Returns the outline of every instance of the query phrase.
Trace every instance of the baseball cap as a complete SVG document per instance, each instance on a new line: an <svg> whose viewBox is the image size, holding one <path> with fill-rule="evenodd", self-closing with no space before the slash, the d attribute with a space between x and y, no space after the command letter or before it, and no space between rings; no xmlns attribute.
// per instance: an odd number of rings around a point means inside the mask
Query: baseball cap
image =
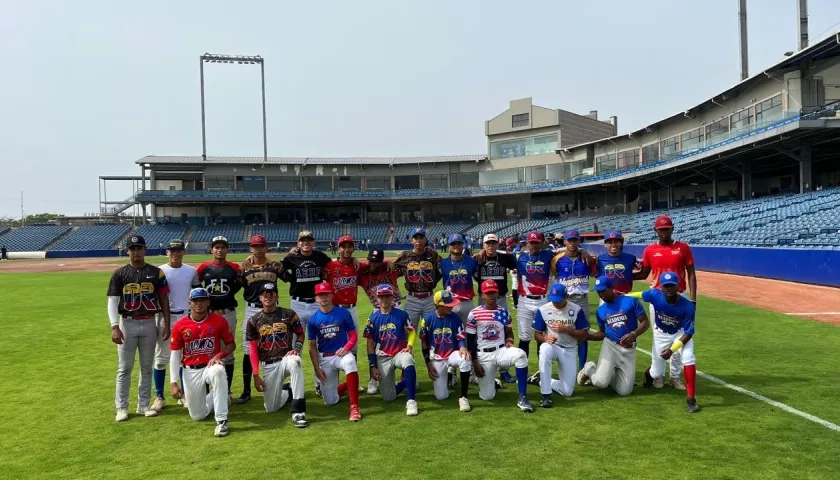
<svg viewBox="0 0 840 480"><path fill-rule="evenodd" d="M660 286L671 285L679 285L679 277L675 272L667 271L662 273L659 277L659 282L658 282Z"/></svg>
<svg viewBox="0 0 840 480"><path fill-rule="evenodd" d="M508 246L512 246L516 244L516 240L512 237L511 237L507 239L507 244ZM486 240L485 241L486 243Z"/></svg>
<svg viewBox="0 0 840 480"><path fill-rule="evenodd" d="M551 302L560 302L564 301L567 295L567 291L564 285L560 283L553 285L549 291L548 300Z"/></svg>
<svg viewBox="0 0 840 480"><path fill-rule="evenodd" d="M168 250L184 250L185 248L185 243L183 240L177 239L173 239L168 242L167 247Z"/></svg>
<svg viewBox="0 0 840 480"><path fill-rule="evenodd" d="M450 291L446 290L442 290L435 293L434 298L434 304L437 306L453 307L458 305L461 301L454 297Z"/></svg>
<svg viewBox="0 0 840 480"><path fill-rule="evenodd" d="M655 222L654 230L669 228L673 228L673 224L672 219L668 216L663 215L658 217Z"/></svg>
<svg viewBox="0 0 840 480"><path fill-rule="evenodd" d="M251 237L250 242L250 246L263 246L267 245L267 241L265 236L263 235L255 235Z"/></svg>
<svg viewBox="0 0 840 480"><path fill-rule="evenodd" d="M528 243L533 242L537 242L541 243L544 242L544 237L542 233L537 231L533 231L528 233L527 237L527 241Z"/></svg>
<svg viewBox="0 0 840 480"><path fill-rule="evenodd" d="M127 248L129 248L137 246L141 246L145 247L146 246L146 242L144 238L144 237L137 235L130 237L127 246Z"/></svg>
<svg viewBox="0 0 840 480"><path fill-rule="evenodd" d="M343 236L338 239L338 244L339 246L345 243L349 243L355 245L355 241L354 240L351 236L347 235Z"/></svg>
<svg viewBox="0 0 840 480"><path fill-rule="evenodd" d="M519 239L519 243L527 243L527 241L525 237L520 237Z"/></svg>
<svg viewBox="0 0 840 480"><path fill-rule="evenodd" d="M300 240L309 239L314 240L314 236L312 232L307 230L306 230L299 232L298 237L299 242Z"/></svg>
<svg viewBox="0 0 840 480"><path fill-rule="evenodd" d="M322 282L315 286L315 294L334 293L334 292L333 288L331 284L326 282Z"/></svg>
<svg viewBox="0 0 840 480"><path fill-rule="evenodd" d="M277 294L278 292L277 286L273 283L265 283L260 289L259 293L262 294L268 292L274 293Z"/></svg>
<svg viewBox="0 0 840 480"><path fill-rule="evenodd" d="M376 287L376 296L394 296L394 291L392 286L388 284L383 284Z"/></svg>
<svg viewBox="0 0 840 480"><path fill-rule="evenodd" d="M596 278L595 283L594 290L598 292L604 291L608 288L612 288L613 286L612 280L608 277L604 276L600 276Z"/></svg>
<svg viewBox="0 0 840 480"><path fill-rule="evenodd" d="M195 288L190 290L189 296L189 300L204 299L209 299L210 297L209 292L204 288Z"/></svg>
<svg viewBox="0 0 840 480"><path fill-rule="evenodd" d="M453 234L449 236L448 240L448 244L461 243L465 243L465 241L463 235L459 234Z"/></svg>
<svg viewBox="0 0 840 480"><path fill-rule="evenodd" d="M494 234L490 233L492 234L486 234L483 238L483 243L493 242L497 242L498 244L499 240L498 237Z"/></svg>
<svg viewBox="0 0 840 480"><path fill-rule="evenodd" d="M623 241L624 239L621 232L619 231L611 231L607 232L604 238L605 242L608 240L615 239Z"/></svg>
<svg viewBox="0 0 840 480"><path fill-rule="evenodd" d="M229 243L226 237L222 236L217 236L212 239L211 243L211 247L216 245L217 243L221 243L225 245L225 246L229 246Z"/></svg>
<svg viewBox="0 0 840 480"><path fill-rule="evenodd" d="M384 261L384 251L377 249L373 249L368 252L367 260L373 262L380 262Z"/></svg>
<svg viewBox="0 0 840 480"><path fill-rule="evenodd" d="M425 237L426 233L425 229L421 228L417 227L419 228L413 228L410 233L410 237L413 238L416 236L420 235Z"/></svg>
<svg viewBox="0 0 840 480"><path fill-rule="evenodd" d="M482 282L480 288L481 293L493 292L497 292L499 291L497 283L493 279L489 279Z"/></svg>
<svg viewBox="0 0 840 480"><path fill-rule="evenodd" d="M580 239L580 233L578 230L574 229L570 229L565 231L563 236L565 240L578 239Z"/></svg>

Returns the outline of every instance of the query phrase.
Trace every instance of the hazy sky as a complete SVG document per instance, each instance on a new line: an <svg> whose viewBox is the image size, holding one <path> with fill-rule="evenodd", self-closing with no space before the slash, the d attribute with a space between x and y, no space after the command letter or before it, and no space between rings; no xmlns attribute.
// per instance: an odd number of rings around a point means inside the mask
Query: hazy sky
<svg viewBox="0 0 840 480"><path fill-rule="evenodd" d="M439 1L223 1L0 1L0 162L0 216L19 216L21 189L27 213L49 212L79 214L98 211L98 175L139 175L135 161L147 154L200 155L199 55L205 52L264 56L266 63L269 156L400 156L484 153L484 122L507 108L510 99L531 96L538 105L583 113L598 109L601 118L617 115L622 133L694 105L739 81L737 0ZM212 65L206 69L208 148L209 155L262 155L258 66ZM748 13L751 74L776 62L797 45L796 0L750 0ZM809 0L811 38L840 29L840 0Z"/></svg>

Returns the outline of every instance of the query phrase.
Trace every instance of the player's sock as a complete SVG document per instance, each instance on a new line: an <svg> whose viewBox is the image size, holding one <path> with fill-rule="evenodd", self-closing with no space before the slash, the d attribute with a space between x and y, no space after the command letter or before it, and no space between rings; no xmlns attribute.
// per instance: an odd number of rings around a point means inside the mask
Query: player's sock
<svg viewBox="0 0 840 480"><path fill-rule="evenodd" d="M338 396L341 397L345 394L347 393L348 389L347 383L345 382L337 386L337 388Z"/></svg>
<svg viewBox="0 0 840 480"><path fill-rule="evenodd" d="M407 394L409 400L414 400L415 396L417 383L416 382L416 371L413 365L404 369Z"/></svg>
<svg viewBox="0 0 840 480"><path fill-rule="evenodd" d="M225 364L224 366L228 383L228 392L232 391L231 390L234 373L234 369L235 365L233 364Z"/></svg>
<svg viewBox="0 0 840 480"><path fill-rule="evenodd" d="M405 380L401 380L401 381L396 383L395 386L396 395L398 396L402 391L406 389L406 382Z"/></svg>
<svg viewBox="0 0 840 480"><path fill-rule="evenodd" d="M250 356L246 354L243 358L242 376L243 380L243 395L250 395L251 391L252 365L251 367Z"/></svg>
<svg viewBox="0 0 840 480"><path fill-rule="evenodd" d="M461 393L460 397L467 397L470 378L472 372L460 372L460 393Z"/></svg>
<svg viewBox="0 0 840 480"><path fill-rule="evenodd" d="M696 375L696 365L684 365L685 386L686 384L687 397L695 397Z"/></svg>
<svg viewBox="0 0 840 480"><path fill-rule="evenodd" d="M518 345L518 349L519 348L525 352L526 356L526 358L529 354L529 349L530 341L528 341L520 340Z"/></svg>
<svg viewBox="0 0 840 480"><path fill-rule="evenodd" d="M184 389L183 384L184 386L183 377L183 366L179 371L179 377L181 390L183 391Z"/></svg>
<svg viewBox="0 0 840 480"><path fill-rule="evenodd" d="M517 385L520 396L524 396L526 393L527 386L528 370L526 366L522 368L516 368Z"/></svg>
<svg viewBox="0 0 840 480"><path fill-rule="evenodd" d="M583 366L584 366L587 360L588 352L588 341L582 341L578 346L578 358L579 370L583 370Z"/></svg>
<svg viewBox="0 0 840 480"><path fill-rule="evenodd" d="M163 387L165 380L165 370L153 369L153 380L155 391L157 397L164 397L163 391Z"/></svg>
<svg viewBox="0 0 840 480"><path fill-rule="evenodd" d="M359 385L359 379L358 372L354 372L346 374L346 383L351 406L354 405L358 405L359 393L358 389Z"/></svg>
<svg viewBox="0 0 840 480"><path fill-rule="evenodd" d="M536 346L537 359L539 363L539 356L540 348L543 342L537 341Z"/></svg>

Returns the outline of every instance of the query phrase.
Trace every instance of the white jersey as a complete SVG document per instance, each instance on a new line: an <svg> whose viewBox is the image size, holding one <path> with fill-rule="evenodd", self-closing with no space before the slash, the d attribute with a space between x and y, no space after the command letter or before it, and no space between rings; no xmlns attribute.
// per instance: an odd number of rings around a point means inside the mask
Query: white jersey
<svg viewBox="0 0 840 480"><path fill-rule="evenodd" d="M579 341L567 333L559 333L557 327L563 325L577 329L588 328L588 322L580 306L574 303L567 301L563 309L556 308L552 302L547 303L539 308L537 313L535 313L534 326L535 331L540 331L548 333L557 338L556 345L567 348L576 347Z"/></svg>
<svg viewBox="0 0 840 480"><path fill-rule="evenodd" d="M505 335L504 328L511 325L511 316L508 310L502 307L492 310L486 309L483 305L477 307L470 312L467 319L466 328L467 334L477 334L477 345L479 350L489 348L504 346L505 342Z"/></svg>
<svg viewBox="0 0 840 480"><path fill-rule="evenodd" d="M196 268L185 264L178 268L174 268L167 264L159 266L164 273L169 287L169 306L171 311L176 312L187 312L189 309L189 293L192 288L202 286L198 278Z"/></svg>

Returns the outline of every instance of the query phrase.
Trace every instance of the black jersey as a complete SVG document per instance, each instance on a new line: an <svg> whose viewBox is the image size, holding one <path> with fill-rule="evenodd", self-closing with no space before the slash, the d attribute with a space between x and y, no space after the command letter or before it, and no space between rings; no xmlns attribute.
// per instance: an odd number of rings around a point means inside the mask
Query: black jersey
<svg viewBox="0 0 840 480"><path fill-rule="evenodd" d="M147 264L138 269L129 264L119 268L112 275L107 291L107 296L119 296L118 313L124 316L150 316L162 311L158 298L158 294L168 294L169 288L164 272L158 267Z"/></svg>
<svg viewBox="0 0 840 480"><path fill-rule="evenodd" d="M210 298L210 310L222 310L236 308L238 303L235 297L236 293L241 289L240 276L240 267L237 263L227 262L222 265L218 265L213 262L203 262L197 269L197 273L199 280L209 292Z"/></svg>
<svg viewBox="0 0 840 480"><path fill-rule="evenodd" d="M308 257L301 254L288 254L282 261L283 270L284 270L283 280L290 283L290 296L300 298L310 299L315 297L314 289L317 284L323 281L326 276L326 267L331 261L331 257L320 251L314 250Z"/></svg>
<svg viewBox="0 0 840 480"><path fill-rule="evenodd" d="M244 300L248 303L255 304L261 308L260 295L260 291L263 285L271 283L276 286L278 279L282 273L283 267L281 262L268 260L262 265L257 266L253 262L253 257L248 257L240 266L242 280Z"/></svg>
<svg viewBox="0 0 840 480"><path fill-rule="evenodd" d="M509 291L507 271L511 269L516 269L516 260L514 255L498 252L495 257L485 256L483 263L480 259L479 253L474 257L478 263L478 267L476 275L476 279L479 285L485 280L494 280L498 286L499 292L499 296L503 296Z"/></svg>

